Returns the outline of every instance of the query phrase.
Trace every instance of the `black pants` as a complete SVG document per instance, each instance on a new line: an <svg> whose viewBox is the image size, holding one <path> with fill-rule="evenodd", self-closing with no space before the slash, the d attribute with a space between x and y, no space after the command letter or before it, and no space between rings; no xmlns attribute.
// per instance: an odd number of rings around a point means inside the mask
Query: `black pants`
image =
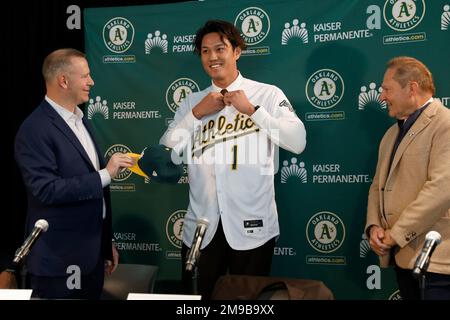
<svg viewBox="0 0 450 320"><path fill-rule="evenodd" d="M425 281L424 300L450 300L450 275L427 272L425 275ZM400 294L404 300L421 300L421 292L419 280L414 277L410 269L402 269L396 265L395 268Z"/></svg>
<svg viewBox="0 0 450 320"><path fill-rule="evenodd" d="M198 276L197 278L198 294L202 295L202 299L209 300L216 282L219 277L228 273L232 274L266 276L270 274L273 252L275 245L275 238L273 238L260 247L249 250L235 250L230 247L227 242L224 234L221 222L220 221L217 230L211 242L201 251L201 255L197 265L198 267ZM193 294L193 285L192 273L185 270L186 255L189 249L184 243L182 246L182 283L185 294Z"/></svg>
<svg viewBox="0 0 450 320"><path fill-rule="evenodd" d="M96 300L100 299L104 282L104 260L101 258L92 272L86 275L81 275L81 284L80 289L68 289L67 280L71 275L69 274L64 277L47 277L30 275L30 283L33 290L33 297L44 299L83 299Z"/></svg>

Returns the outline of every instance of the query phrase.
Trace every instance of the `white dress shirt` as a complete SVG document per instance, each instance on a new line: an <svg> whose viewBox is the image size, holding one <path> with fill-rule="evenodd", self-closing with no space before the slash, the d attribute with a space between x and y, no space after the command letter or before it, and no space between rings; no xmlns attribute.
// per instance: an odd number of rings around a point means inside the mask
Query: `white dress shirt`
<svg viewBox="0 0 450 320"><path fill-rule="evenodd" d="M258 247L279 234L278 215L275 201L274 182L275 161L278 166L277 154L274 145L278 145L287 150L299 154L306 146L306 134L304 125L296 115L284 93L277 87L247 79L240 74L238 78L226 88L228 91L243 90L251 103L260 107L251 117L240 113L234 106L225 106L220 112L206 116L199 120L194 117L192 110L209 92L220 92L222 88L213 85L200 92L190 94L182 103L176 113L173 121L159 142L180 153L184 151L184 160L189 162L188 169L190 188L189 192L190 200L183 226L183 242L190 247L193 239L198 218L207 218L210 224L202 244L202 248L209 244L215 234L220 218L228 244L235 250L248 250Z"/></svg>

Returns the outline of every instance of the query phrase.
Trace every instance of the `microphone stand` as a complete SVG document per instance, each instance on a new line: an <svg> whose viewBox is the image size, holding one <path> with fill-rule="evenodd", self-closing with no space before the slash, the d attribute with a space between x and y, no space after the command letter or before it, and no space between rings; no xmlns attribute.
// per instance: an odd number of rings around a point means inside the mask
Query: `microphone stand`
<svg viewBox="0 0 450 320"><path fill-rule="evenodd" d="M426 272L428 268L430 260L430 257L428 257L422 269L418 279L419 283L420 292L420 296L421 300L425 300L425 296L426 280Z"/></svg>
<svg viewBox="0 0 450 320"><path fill-rule="evenodd" d="M192 270L190 270L191 274L191 278L192 294L196 295L200 294L198 292L198 276L199 274L198 267L197 267L199 256L194 263L190 265L192 265ZM190 255L191 250L195 247L193 245L187 252L187 257L191 256Z"/></svg>
<svg viewBox="0 0 450 320"><path fill-rule="evenodd" d="M192 271L192 294L194 295L198 295L198 268L196 263Z"/></svg>
<svg viewBox="0 0 450 320"><path fill-rule="evenodd" d="M419 277L419 282L420 294L420 298L421 300L425 300L425 282L426 278L425 273L421 273L421 275Z"/></svg>
<svg viewBox="0 0 450 320"><path fill-rule="evenodd" d="M420 273L418 274L416 274L417 279L419 282L420 296L420 300L425 300L425 296L426 280L426 275L428 268L429 263L430 265L430 257L428 257L424 264L422 269L420 269Z"/></svg>

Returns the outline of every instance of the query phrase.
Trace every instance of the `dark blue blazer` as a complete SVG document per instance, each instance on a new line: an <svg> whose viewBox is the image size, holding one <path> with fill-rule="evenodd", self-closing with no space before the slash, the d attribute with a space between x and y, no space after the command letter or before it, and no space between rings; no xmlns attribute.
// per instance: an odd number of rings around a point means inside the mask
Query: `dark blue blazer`
<svg viewBox="0 0 450 320"><path fill-rule="evenodd" d="M22 174L28 197L27 233L31 232L37 219L47 219L50 228L37 241L27 258L28 271L33 275L54 277L67 275L67 268L72 265L79 266L82 274L89 274L101 258L112 260L111 242L112 236L110 198L109 188L102 188L100 177L76 136L58 113L44 100L39 106L22 124L15 139L15 157ZM94 138L90 124L83 117L83 122L94 142L101 168L105 166L103 157ZM103 205L103 197L106 203L106 218L102 219Z"/></svg>

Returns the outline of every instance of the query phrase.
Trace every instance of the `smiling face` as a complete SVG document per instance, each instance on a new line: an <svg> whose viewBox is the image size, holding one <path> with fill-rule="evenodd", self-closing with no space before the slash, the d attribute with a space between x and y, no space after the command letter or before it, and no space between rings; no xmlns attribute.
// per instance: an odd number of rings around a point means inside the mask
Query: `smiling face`
<svg viewBox="0 0 450 320"><path fill-rule="evenodd" d="M65 80L67 81L67 86L71 98L76 105L78 105L88 101L89 99L89 93L91 88L94 84L94 82L90 75L90 70L86 59L79 57L72 57L70 65L64 73Z"/></svg>
<svg viewBox="0 0 450 320"><path fill-rule="evenodd" d="M396 70L392 68L388 68L385 74L382 85L383 90L380 97L381 100L386 102L388 107L389 113L390 116L400 120L407 118L411 114L417 109L412 98L411 84L408 83L402 88L399 82L397 82L394 78Z"/></svg>
<svg viewBox="0 0 450 320"><path fill-rule="evenodd" d="M202 65L206 72L212 79L214 83L221 88L225 88L235 80L238 76L237 61L241 55L241 51L240 47L233 48L229 40L224 35L221 40L221 34L216 32L212 32L205 35L202 40L201 49L201 53L200 51Z"/></svg>

